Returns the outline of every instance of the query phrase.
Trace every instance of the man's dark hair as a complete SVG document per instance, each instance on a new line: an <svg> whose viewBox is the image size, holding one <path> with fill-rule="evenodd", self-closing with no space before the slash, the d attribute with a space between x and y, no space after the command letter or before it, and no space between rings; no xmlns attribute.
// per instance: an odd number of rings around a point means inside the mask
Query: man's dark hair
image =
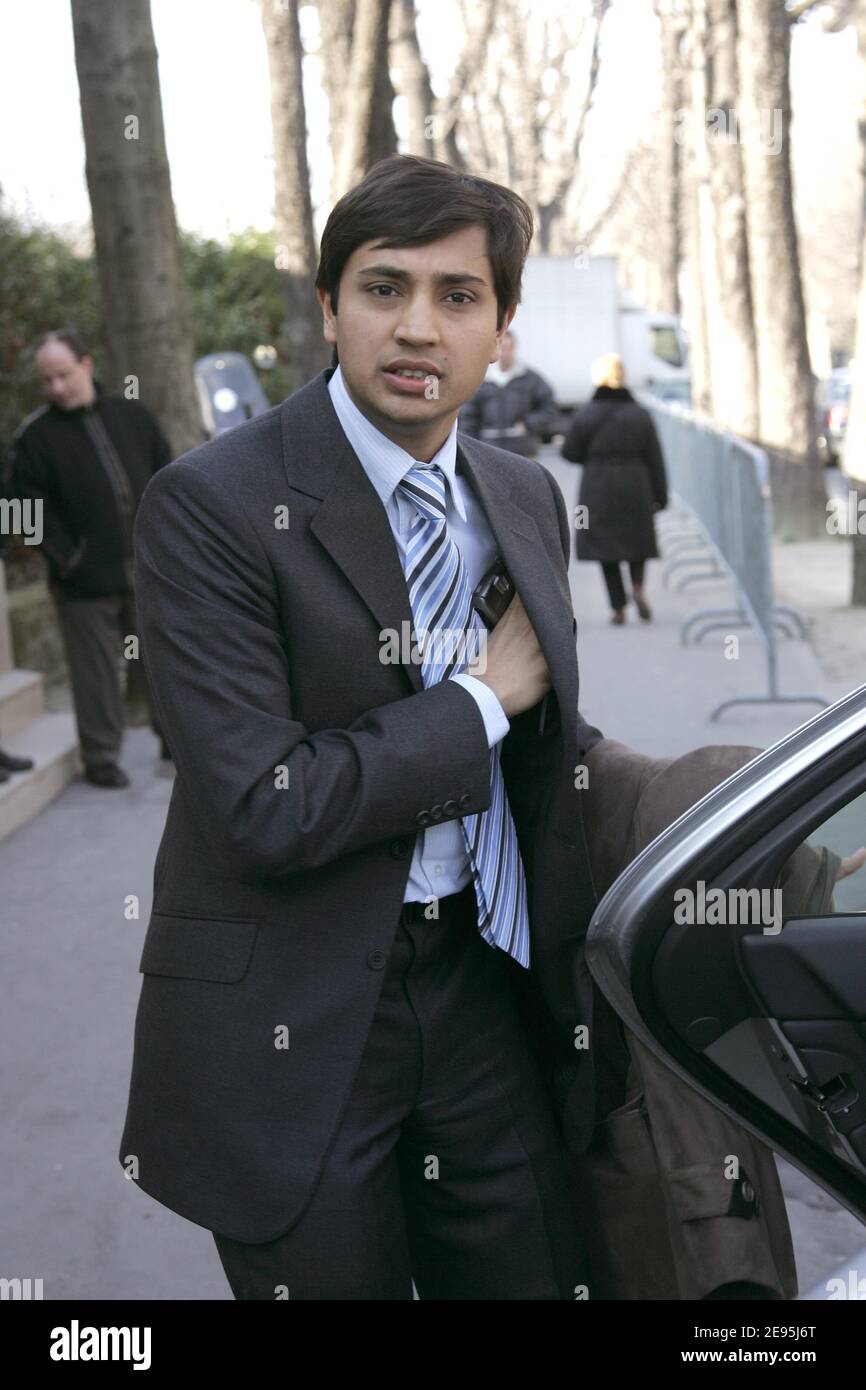
<svg viewBox="0 0 866 1390"><path fill-rule="evenodd" d="M32 350L34 355L43 346L50 342L57 341L67 345L79 361L90 354L82 339L75 329L69 328L68 329L50 330L41 335Z"/></svg>
<svg viewBox="0 0 866 1390"><path fill-rule="evenodd" d="M497 327L501 326L509 307L519 303L523 268L533 234L533 217L529 205L512 190L483 178L456 170L445 163L409 155L396 155L380 161L371 168L362 181L344 195L333 208L323 231L315 286L330 294L332 308L336 314L340 279L345 265L353 251L367 241L378 240L384 248L426 244L474 224L485 227L498 307Z"/></svg>

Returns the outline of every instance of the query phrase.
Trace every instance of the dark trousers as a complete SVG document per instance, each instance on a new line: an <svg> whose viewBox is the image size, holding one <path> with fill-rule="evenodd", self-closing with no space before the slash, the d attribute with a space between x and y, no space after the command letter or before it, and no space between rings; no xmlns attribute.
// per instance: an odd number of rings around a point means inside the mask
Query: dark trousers
<svg viewBox="0 0 866 1390"><path fill-rule="evenodd" d="M626 604L626 597L620 565L616 562L603 562L602 567L604 578L612 608L617 609L624 608ZM630 576L633 588L642 586L644 577L645 560L629 561Z"/></svg>
<svg viewBox="0 0 866 1390"><path fill-rule="evenodd" d="M119 669L126 639L138 633L134 594L119 594L96 598L69 598L53 585L51 590L58 616L70 676L81 755L86 768L116 763L119 756L125 722L124 700ZM153 730L161 738L140 653L138 659L127 659L127 697L131 703L138 701L149 706Z"/></svg>
<svg viewBox="0 0 866 1390"><path fill-rule="evenodd" d="M264 1244L248 1244L213 1233L222 1264L236 1299L411 1300L413 1279L421 1300L574 1299L588 1281L568 1162L537 1064L518 1014L514 977L523 967L480 938L472 884L460 893L439 900L440 919L409 921L411 909L402 909L374 1019L345 1112L308 1207L291 1231Z"/></svg>

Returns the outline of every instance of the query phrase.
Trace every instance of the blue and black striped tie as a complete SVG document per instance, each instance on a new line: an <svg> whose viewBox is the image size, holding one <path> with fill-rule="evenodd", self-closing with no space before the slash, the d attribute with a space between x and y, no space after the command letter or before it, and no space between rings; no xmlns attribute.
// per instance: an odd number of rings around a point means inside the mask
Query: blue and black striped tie
<svg viewBox="0 0 866 1390"><path fill-rule="evenodd" d="M485 629L475 610L461 552L447 530L445 476L439 466L415 463L398 486L418 511L410 529L403 560L425 688L465 669L483 638L469 639L467 628ZM488 943L508 952L521 966L529 967L529 929L525 875L500 763L498 745L490 750L491 802L487 810L461 818L476 893L479 931Z"/></svg>

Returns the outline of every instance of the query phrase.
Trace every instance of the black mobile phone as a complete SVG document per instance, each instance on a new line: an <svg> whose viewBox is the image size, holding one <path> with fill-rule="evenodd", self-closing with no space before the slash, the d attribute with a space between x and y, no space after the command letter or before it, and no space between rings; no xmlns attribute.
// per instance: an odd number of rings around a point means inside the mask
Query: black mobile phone
<svg viewBox="0 0 866 1390"><path fill-rule="evenodd" d="M513 583L501 559L498 557L479 582L473 593L473 605L489 629L493 628L501 618L516 592Z"/></svg>
<svg viewBox="0 0 866 1390"><path fill-rule="evenodd" d="M515 594L515 587L500 557L491 565L473 592L473 605L489 629L493 629L503 615ZM544 729L549 696L545 695L541 703L539 718L538 733L542 734Z"/></svg>

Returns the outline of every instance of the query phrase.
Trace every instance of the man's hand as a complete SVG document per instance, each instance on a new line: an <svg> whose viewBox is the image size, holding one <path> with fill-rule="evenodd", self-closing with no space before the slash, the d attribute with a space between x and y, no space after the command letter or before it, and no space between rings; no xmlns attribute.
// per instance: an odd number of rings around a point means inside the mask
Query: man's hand
<svg viewBox="0 0 866 1390"><path fill-rule="evenodd" d="M492 689L508 718L537 704L551 688L551 679L546 661L519 595L515 594L504 614L493 630L486 635L486 669L482 672L469 665L464 673L476 677Z"/></svg>
<svg viewBox="0 0 866 1390"><path fill-rule="evenodd" d="M858 871L866 862L866 847L862 847L850 855L841 859L837 872L836 883Z"/></svg>

